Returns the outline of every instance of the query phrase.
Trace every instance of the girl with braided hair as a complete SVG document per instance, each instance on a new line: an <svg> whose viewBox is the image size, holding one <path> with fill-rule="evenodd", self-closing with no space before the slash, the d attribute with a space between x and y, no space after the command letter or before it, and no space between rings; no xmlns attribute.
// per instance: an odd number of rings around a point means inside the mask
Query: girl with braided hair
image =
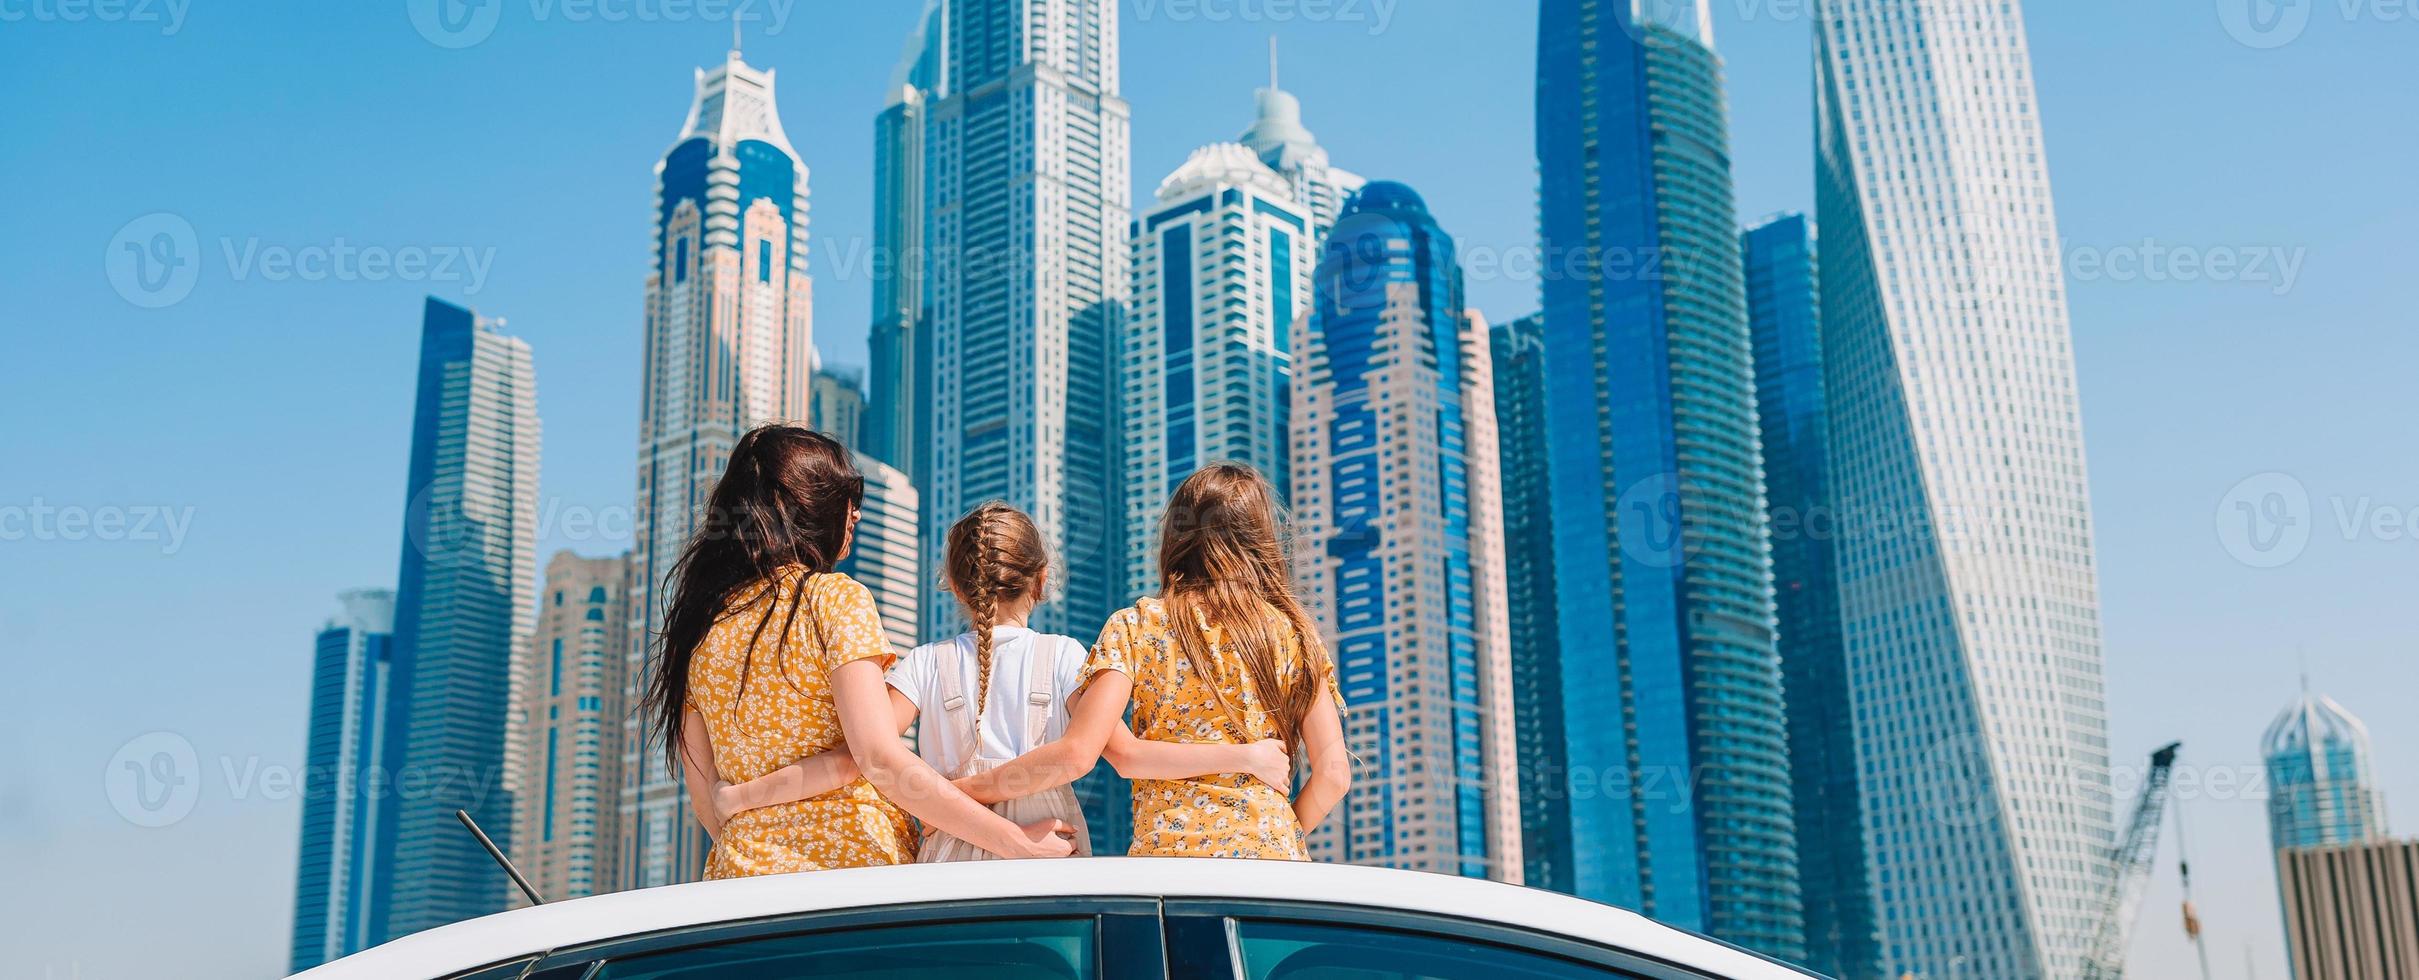
<svg viewBox="0 0 2419 980"><path fill-rule="evenodd" d="M1051 558L1028 516L1001 501L980 505L951 527L947 537L943 583L958 599L973 627L963 635L916 649L888 673L891 703L902 731L914 727L922 760L962 791L1018 825L1038 826L1054 820L1067 825L1077 855L1090 854L1088 833L1070 785L1104 756L1126 777L1167 780L1231 773L1233 779L1284 783L1289 763L1281 741L1217 744L1147 743L1112 725L1123 737L1067 738L1088 651L1073 638L1037 633L1026 624L1046 593ZM717 789L717 804L726 814L821 795L855 778L850 752L835 748L751 782ZM1001 856L927 824L918 861L972 860ZM1120 713L1127 695L1120 690L1112 696Z"/></svg>

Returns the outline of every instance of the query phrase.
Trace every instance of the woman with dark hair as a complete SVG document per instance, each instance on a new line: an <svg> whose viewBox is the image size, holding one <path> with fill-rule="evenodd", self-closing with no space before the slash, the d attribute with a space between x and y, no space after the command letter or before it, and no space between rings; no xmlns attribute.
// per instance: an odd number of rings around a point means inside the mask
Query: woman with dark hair
<svg viewBox="0 0 2419 980"><path fill-rule="evenodd" d="M849 550L864 482L836 441L801 427L773 423L746 433L734 448L694 536L672 573L673 590L644 705L667 752L682 763L693 809L715 843L704 874L714 878L913 862L917 845L907 815L1004 857L1051 857L1069 854L1068 826L1053 820L1020 827L966 796L920 761L900 740L883 675L893 660L868 589L832 568ZM820 796L719 817L712 800L716 782L742 783L843 743L863 777Z"/></svg>

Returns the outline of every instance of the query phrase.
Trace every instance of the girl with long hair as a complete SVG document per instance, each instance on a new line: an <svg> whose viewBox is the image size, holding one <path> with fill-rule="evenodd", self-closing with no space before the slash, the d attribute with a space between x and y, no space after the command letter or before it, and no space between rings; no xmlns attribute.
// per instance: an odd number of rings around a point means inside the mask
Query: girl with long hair
<svg viewBox="0 0 2419 980"><path fill-rule="evenodd" d="M1351 774L1333 661L1292 588L1273 489L1255 469L1235 463L1215 463L1194 473L1176 488L1160 524L1160 596L1143 598L1110 618L1079 677L1081 691L1065 741L1077 755L1111 743L1131 702L1133 735L1148 743L1248 744L1263 739L1278 739L1309 765L1307 780L1289 797L1292 779L1268 780L1232 773L1184 778L1141 778L1134 783L1131 854L1308 860L1303 836L1318 825L1350 790ZM1008 785L1049 779L1052 760L1028 757L978 776Z"/></svg>
<svg viewBox="0 0 2419 980"><path fill-rule="evenodd" d="M907 814L997 854L1046 857L1070 854L1069 827L1056 819L1019 827L943 781L898 740L882 675L893 660L868 589L832 568L849 550L863 492L863 480L834 439L800 427L773 423L747 432L735 445L698 528L672 572L672 596L643 708L684 774L693 809L715 842L704 873L714 878L908 862L916 847ZM821 796L723 816L711 800L716 781L739 784L845 742L862 777Z"/></svg>
<svg viewBox="0 0 2419 980"><path fill-rule="evenodd" d="M1185 744L1141 741L1117 726L1105 744L1071 745L1071 696L1078 690L1088 654L1080 641L1036 632L1027 626L1032 610L1046 597L1050 557L1030 517L1003 502L988 502L973 509L947 532L943 583L958 599L973 627L959 637L917 648L887 677L899 726L917 728L920 756L937 771L956 779L960 788L1020 825L1056 819L1073 826L1075 854L1090 854L1089 836L1069 782L1085 773L1104 755L1127 777L1167 779L1233 772L1277 786L1287 779L1288 763L1283 744L1272 739L1245 744ZM717 788L717 803L725 813L819 796L856 777L848 751L832 750L745 784ZM929 832L918 853L921 861L974 860L995 855L948 832ZM996 770L1016 759L1030 776L1003 781ZM1126 695L1119 693L1112 707L1121 714Z"/></svg>

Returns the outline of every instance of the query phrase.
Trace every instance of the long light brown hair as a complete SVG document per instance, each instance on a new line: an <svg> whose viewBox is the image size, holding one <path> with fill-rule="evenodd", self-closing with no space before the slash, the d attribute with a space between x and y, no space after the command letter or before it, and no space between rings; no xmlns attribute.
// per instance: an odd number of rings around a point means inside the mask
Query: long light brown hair
<svg viewBox="0 0 2419 980"><path fill-rule="evenodd" d="M1201 468L1176 487L1161 523L1160 575L1164 602L1181 657L1195 675L1207 680L1218 676L1208 669L1213 660L1200 621L1220 628L1224 648L1240 662L1262 708L1274 718L1283 741L1298 746L1305 719L1334 671L1320 636L1293 590L1290 567L1282 542L1282 516L1272 487L1253 467L1222 461ZM1287 642L1299 644L1300 668L1287 684L1278 669ZM1243 717L1213 682L1210 687L1231 715ZM1271 610L1283 623L1271 621Z"/></svg>
<svg viewBox="0 0 2419 980"><path fill-rule="evenodd" d="M1039 589L1050 558L1038 530L1027 515L1004 502L994 501L981 504L953 525L947 535L945 564L947 584L967 610L975 634L979 678L976 717L980 719L985 709L993 662L993 621L1001 604L1025 598Z"/></svg>

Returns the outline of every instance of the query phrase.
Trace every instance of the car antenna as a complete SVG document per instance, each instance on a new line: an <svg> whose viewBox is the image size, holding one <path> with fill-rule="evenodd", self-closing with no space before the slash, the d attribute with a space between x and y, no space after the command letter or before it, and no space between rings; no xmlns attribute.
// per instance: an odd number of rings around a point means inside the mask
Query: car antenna
<svg viewBox="0 0 2419 980"><path fill-rule="evenodd" d="M479 826L470 814L464 809L457 809L455 815L496 863L504 870L513 882L529 899L533 905L542 905L546 902L518 869Z"/></svg>

